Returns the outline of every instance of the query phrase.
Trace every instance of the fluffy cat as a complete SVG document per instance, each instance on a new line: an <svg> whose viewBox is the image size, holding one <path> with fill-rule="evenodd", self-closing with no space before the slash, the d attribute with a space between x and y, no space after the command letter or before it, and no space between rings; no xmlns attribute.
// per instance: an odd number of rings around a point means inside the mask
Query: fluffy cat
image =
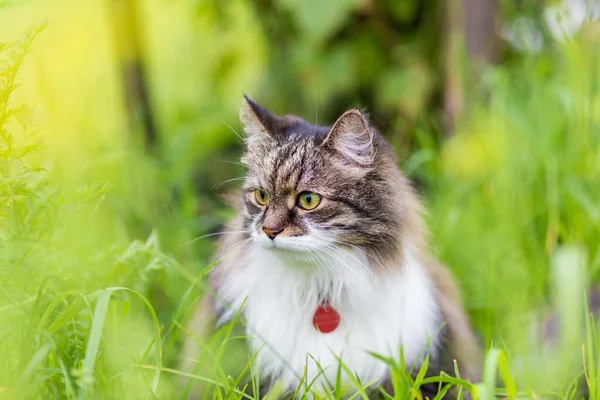
<svg viewBox="0 0 600 400"><path fill-rule="evenodd" d="M406 177L402 174L388 145L359 110L348 110L330 127L314 126L295 116L277 117L245 96L240 114L248 147L241 160L247 171L237 216L225 235L216 258L222 260L209 277L214 297L205 299L192 322L192 330L203 331L214 319L218 323L229 321L242 306L251 349L258 352L256 362L262 378L278 382L293 393L304 378L316 392L332 389L335 384L340 360L364 384L373 381L391 391L389 366L370 353L375 353L398 361L402 354L407 367L419 366L428 353L430 375L454 371L452 362L456 359L462 376L477 379L478 367L477 344L466 315L461 306L457 288L449 272L429 255L421 206ZM183 352L191 358L197 344L189 340ZM351 385L348 376L342 372L342 384ZM435 393L437 385L422 390Z"/></svg>

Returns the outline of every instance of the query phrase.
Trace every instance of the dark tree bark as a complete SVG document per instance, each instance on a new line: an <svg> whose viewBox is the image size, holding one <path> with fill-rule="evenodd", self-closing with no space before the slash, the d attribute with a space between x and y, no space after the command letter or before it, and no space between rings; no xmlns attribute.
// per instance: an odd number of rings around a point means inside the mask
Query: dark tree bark
<svg viewBox="0 0 600 400"><path fill-rule="evenodd" d="M499 30L500 10L497 0L449 0L446 4L444 27L445 45L445 59L444 108L447 116L446 131L451 132L453 124L462 113L465 106L465 101L466 94L476 83L480 74L486 65L494 64L500 61L500 44ZM461 65L462 57L466 57L466 65Z"/></svg>
<svg viewBox="0 0 600 400"><path fill-rule="evenodd" d="M135 0L110 0L111 4L116 47L119 57L119 66L130 129L132 133L140 131L143 133L144 141L147 150L151 152L157 147L157 133L152 111L152 107L146 74L143 65L138 14Z"/></svg>
<svg viewBox="0 0 600 400"><path fill-rule="evenodd" d="M467 51L471 66L477 68L479 63L483 64L498 63L500 56L500 42L498 32L499 7L497 0L463 0L464 10L464 25Z"/></svg>

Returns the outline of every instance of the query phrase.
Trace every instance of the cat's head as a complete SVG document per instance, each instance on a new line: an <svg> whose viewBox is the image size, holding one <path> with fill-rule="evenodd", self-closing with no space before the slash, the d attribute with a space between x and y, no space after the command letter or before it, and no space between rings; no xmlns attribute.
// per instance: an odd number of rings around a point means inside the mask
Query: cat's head
<svg viewBox="0 0 600 400"><path fill-rule="evenodd" d="M242 160L247 172L244 184L245 224L253 241L259 245L277 250L302 252L323 251L333 247L358 248L380 259L388 259L397 255L400 250L408 213L418 211L409 209L414 202L412 191L396 166L395 159L384 140L371 126L363 113L355 108L346 112L330 127L314 126L295 116L278 117L245 97L241 112L247 148Z"/></svg>

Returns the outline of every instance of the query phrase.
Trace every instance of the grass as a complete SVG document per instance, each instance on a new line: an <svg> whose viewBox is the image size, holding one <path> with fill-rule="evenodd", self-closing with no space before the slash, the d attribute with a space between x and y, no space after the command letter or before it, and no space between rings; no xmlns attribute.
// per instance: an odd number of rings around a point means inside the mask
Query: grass
<svg viewBox="0 0 600 400"><path fill-rule="evenodd" d="M194 138L168 108L163 123L179 133L166 137L162 162L148 157L127 141L120 102L102 92L92 97L97 87L90 83L88 94L66 84L74 75L53 85L31 72L36 59L25 58L36 46L45 47L44 36L63 29L54 24L29 30L23 37L0 47L0 399L185 398L192 382L202 384L207 399L257 399L261 380L244 345L243 322L225 325L199 344L204 351L194 374L177 369L183 337L194 334L185 328L192 306L206 287L205 276L214 266L206 262L215 245L210 237L194 241L232 214L216 201L217 193L190 185L197 164L214 173L213 179L228 179L242 172L215 161L208 151L232 145L237 139L220 120L207 118L197 129L211 134ZM465 303L487 349L482 382L469 382L448 376L425 378L427 363L413 375L389 358L397 398L420 399L419 386L437 381L443 388L474 399L513 398L544 398L581 399L586 389L591 399L600 398L600 343L598 328L584 295L600 278L600 58L595 32L585 31L567 43L555 45L545 52L486 70L453 137L441 142L434 126L423 123L418 133L418 148L400 164L423 188L434 252L453 270L463 289ZM320 398L337 399L346 391L339 378L324 389L304 381L303 389L325 391ZM230 90L221 115L234 129L237 92ZM352 398L369 398L374 383L354 380ZM93 97L89 111L68 112L68 106ZM267 396L278 399L283 389L275 386ZM41 102L30 93L38 91L49 99ZM244 74L252 77L258 67L253 63ZM183 377L190 378L187 387L178 385ZM75 103L63 97L60 84ZM237 161L235 152L228 152L229 161ZM46 119L37 115L39 109L47 111ZM350 371L340 364L339 374Z"/></svg>

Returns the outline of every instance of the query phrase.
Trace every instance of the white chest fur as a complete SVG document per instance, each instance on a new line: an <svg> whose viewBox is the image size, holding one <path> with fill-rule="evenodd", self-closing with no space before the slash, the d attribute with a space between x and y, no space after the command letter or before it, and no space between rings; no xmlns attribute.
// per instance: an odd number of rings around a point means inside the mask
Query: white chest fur
<svg viewBox="0 0 600 400"><path fill-rule="evenodd" d="M421 266L408 254L402 269L375 276L365 254L357 250L340 250L327 254L298 255L255 246L246 253L244 265L228 278L220 290L221 298L229 303L223 319L229 319L246 300L243 312L246 319L252 349L259 352L256 359L261 375L281 380L284 384L295 386L299 383L306 367L306 379L309 383L319 374L315 388L327 388L328 383L335 385L339 356L348 369L358 375L363 385L376 379L381 381L387 377L389 367L368 353L372 352L398 360L402 348L407 365L418 362L428 349L435 353L435 336L440 327L440 318L432 284ZM332 333L320 333L313 327L312 320L316 307L325 297L341 316L340 325ZM347 385L348 381L345 376L342 381Z"/></svg>

